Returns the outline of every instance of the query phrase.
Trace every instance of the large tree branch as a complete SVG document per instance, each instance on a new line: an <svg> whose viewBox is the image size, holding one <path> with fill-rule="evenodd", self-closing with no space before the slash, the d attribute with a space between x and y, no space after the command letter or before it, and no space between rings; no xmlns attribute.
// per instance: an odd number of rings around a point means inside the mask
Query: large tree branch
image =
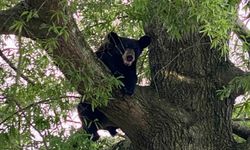
<svg viewBox="0 0 250 150"><path fill-rule="evenodd" d="M237 67L230 61L226 61L226 67L222 68L222 70L219 70L218 73L219 80L221 80L223 84L224 85L228 84L231 80L238 76L242 76L250 74L242 70L238 67ZM249 33L250 33L246 26L242 21L238 19L236 22L236 24L237 30L234 30L234 31L242 41L243 38L246 38ZM249 40L250 42L250 39L248 39Z"/></svg>
<svg viewBox="0 0 250 150"><path fill-rule="evenodd" d="M99 80L95 79L102 79L107 76L107 75L103 66L99 64L97 60L93 57L93 53L91 49L80 32L72 16L72 15L65 14L68 18L67 22L55 22L51 19L54 11L60 10L60 9L64 10L61 5L57 5L60 1L56 0L52 1L47 1L39 0L31 1L27 0L18 4L14 7L8 10L2 11L0 13L0 20L6 20L4 24L0 28L0 34L20 34L9 28L15 23L15 20L20 20L23 12L31 10L38 10L39 18L33 18L26 22L25 21L26 28L22 30L21 35L30 38L34 40L42 40L48 38L56 38L57 46L52 52L48 51L48 54L52 57L56 64L64 74L71 82L79 85L84 87L84 83L79 81L80 80L72 76L75 72L79 77L84 77L88 73L95 74L95 78L94 82ZM55 24L59 26L63 26L67 29L68 35L69 35L67 39L52 32L48 33L48 29L41 28L42 24L50 25Z"/></svg>
<svg viewBox="0 0 250 150"><path fill-rule="evenodd" d="M67 10L63 11L68 17L66 21L64 20L60 22L54 21L50 19L53 11L58 10L65 10L64 6L58 5L58 1L55 0L51 1L35 0L25 0L27 7L23 7L23 5L19 4L15 8L0 12L0 19L5 16L5 19L9 19L5 24L4 28L0 28L0 34L19 34L9 29L16 19L19 19L22 12L29 10L39 10L39 18L33 18L25 24L30 27L25 32L21 32L21 35L28 37L34 40L42 40L56 36L56 34L52 33L48 35L48 31L45 29L41 30L41 24L46 24L51 25L52 23L66 27L68 34L68 38L66 39L62 36L57 37L57 47L52 50L54 51L47 51L49 55L60 69L68 80L75 86L80 94L85 94L84 91L89 87L88 83L90 83L92 88L107 86L108 82L104 79L110 76L110 74L106 69L103 64L100 63L94 55L91 49L84 38L76 24L72 14L67 14ZM120 95L120 92L114 94L107 107L99 109L104 112L112 122L123 129L130 138L132 137L134 141L142 139L149 139L153 135L147 135L144 133L151 133L150 130L158 123L157 120L162 119L166 122L169 120L178 118L180 124L190 124L192 121L192 116L184 110L176 106L168 104L168 102L164 100L156 100L158 96L154 90L149 87L138 87L134 96L124 96ZM155 114L154 107L158 107L160 114ZM150 116L148 112L155 115ZM132 127L135 130L131 130Z"/></svg>
<svg viewBox="0 0 250 150"><path fill-rule="evenodd" d="M1 11L0 12L0 20L1 20L5 21L0 25L0 34L14 34L18 35L19 33L15 30L12 28L13 29L9 28L14 25L16 21L20 21L25 18L21 18L22 13L26 11L29 11L36 8L32 8L24 1L21 2L15 6L7 10ZM47 29L40 28L42 27L40 26L46 23L40 18L33 18L27 22L25 22L25 24L21 33L20 33L22 36L27 37L33 39L43 39L53 35L48 34L48 33Z"/></svg>
<svg viewBox="0 0 250 150"><path fill-rule="evenodd" d="M16 20L20 19L20 15L25 11L30 10L38 10L39 18L33 18L26 23L27 26L27 30L21 32L21 36L29 37L34 40L41 40L55 36L57 35L52 33L48 35L48 31L45 29L41 29L41 24L46 24L51 25L52 23L66 27L68 34L68 38L66 39L62 36L57 37L57 47L52 50L54 51L47 51L49 55L60 69L68 80L74 85L75 85L79 93L84 94L84 92L88 86L88 82L91 82L93 88L100 86L102 88L109 84L104 79L110 76L110 74L106 69L103 64L100 63L93 54L91 49L85 40L76 24L72 14L66 14L67 10L63 12L68 16L67 22L59 22L51 20L51 12L58 10L64 10L63 6L59 5L57 0L50 1L38 0L27 0L17 5L13 8L0 12L0 20L6 20L5 24L0 29L0 34L20 34L10 29L10 28ZM138 130L130 131L132 125L135 129L145 127L145 130L150 130L148 126L146 110L150 106L141 103L143 99L137 99L143 94L137 92L136 96L128 96L124 97L119 94L115 95L113 99L111 99L107 108L100 108L111 120L113 122L123 129L127 133L132 136L139 136ZM142 90L144 94L150 95L152 92L146 88L139 88L138 92ZM156 98L151 96L147 98L149 102L152 98Z"/></svg>
<svg viewBox="0 0 250 150"><path fill-rule="evenodd" d="M242 70L238 67L237 67L230 61L226 61L221 65L225 67L217 67L219 68L217 72L216 72L219 83L219 84L223 86L226 85L236 77L246 76L250 75L250 73ZM238 36L238 38L244 42L250 42L250 38L249 37L250 31L247 27L245 23L239 19L237 19L236 24L236 28L233 32ZM236 89L236 91L233 91L231 95L232 98L236 98L238 96L242 94L244 94L245 91L242 89ZM248 53L250 52L249 50Z"/></svg>
<svg viewBox="0 0 250 150"><path fill-rule="evenodd" d="M236 123L232 123L233 133L246 140L250 137L250 128L243 126L239 125L241 124Z"/></svg>
<svg viewBox="0 0 250 150"><path fill-rule="evenodd" d="M249 74L245 72L239 68L235 66L232 62L228 61L224 62L223 62L222 66L224 67L218 67L217 73L216 73L219 81L220 81L222 85L226 85L233 79L238 76L241 76Z"/></svg>
<svg viewBox="0 0 250 150"><path fill-rule="evenodd" d="M155 135L145 135L145 133L150 133L151 129L155 127L160 121L166 123L170 120L178 120L178 123L186 126L190 126L197 121L197 116L191 113L190 113L179 107L171 104L166 101L167 100L162 99L162 100L158 98L158 94L150 87L141 87L137 86L134 96L117 97L114 99L112 99L107 107L100 109L113 121L119 121L119 125L129 138L131 138L134 140L131 142L136 142L136 140L147 139L145 136L153 137ZM144 133L137 132L139 131ZM147 141L144 142L147 143Z"/></svg>

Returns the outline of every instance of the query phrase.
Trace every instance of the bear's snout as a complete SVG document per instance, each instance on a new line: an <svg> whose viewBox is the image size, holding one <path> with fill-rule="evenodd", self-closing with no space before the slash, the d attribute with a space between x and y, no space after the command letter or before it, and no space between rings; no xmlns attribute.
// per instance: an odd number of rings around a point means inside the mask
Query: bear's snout
<svg viewBox="0 0 250 150"><path fill-rule="evenodd" d="M130 56L126 56L128 57L126 58L128 62L132 61L133 60L133 56L132 55L128 55Z"/></svg>
<svg viewBox="0 0 250 150"><path fill-rule="evenodd" d="M133 49L129 49L125 50L125 51L122 57L123 59L123 61L124 65L129 66L133 65L132 64L135 60L135 53Z"/></svg>

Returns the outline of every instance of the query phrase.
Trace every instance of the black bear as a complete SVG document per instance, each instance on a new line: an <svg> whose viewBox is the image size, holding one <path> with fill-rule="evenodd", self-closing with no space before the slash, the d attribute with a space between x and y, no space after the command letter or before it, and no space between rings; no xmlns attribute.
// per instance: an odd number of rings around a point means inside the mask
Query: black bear
<svg viewBox="0 0 250 150"><path fill-rule="evenodd" d="M148 36L144 36L139 39L140 40L131 39L123 37L119 37L116 33L112 32L107 35L107 39L105 43L100 47L96 53L97 57L110 69L113 75L117 77L120 76L124 76L120 80L123 82L124 86L122 89L122 92L127 95L132 95L134 92L135 87L137 82L136 67L136 63L138 58L142 52L144 48L148 46L151 42L151 38Z"/></svg>
<svg viewBox="0 0 250 150"><path fill-rule="evenodd" d="M83 129L89 134L91 135L91 140L95 141L99 139L99 134L97 133L98 129L104 129L109 131L110 135L115 136L117 133L118 132L115 130L119 128L113 123L101 112L97 109L95 108L93 111L91 104L86 103L84 102L80 103L79 103L77 108L80 120L81 120Z"/></svg>
<svg viewBox="0 0 250 150"><path fill-rule="evenodd" d="M118 36L116 33L112 32L107 35L106 43L102 44L96 53L97 57L109 68L112 74L116 77L123 76L123 78L120 78L124 86L121 88L123 94L128 95L133 95L134 91L137 81L136 68L136 63L138 59L144 48L148 46L151 42L151 38L145 35L138 40ZM102 128L109 131L113 137L117 132L116 131L117 127L111 122L108 119L104 114L97 109L92 110L92 108L90 104L82 102L77 107L80 118L83 124L83 127L86 132L92 135L92 140L95 141L99 139L99 134L98 136L97 130ZM98 123L95 122L98 121Z"/></svg>

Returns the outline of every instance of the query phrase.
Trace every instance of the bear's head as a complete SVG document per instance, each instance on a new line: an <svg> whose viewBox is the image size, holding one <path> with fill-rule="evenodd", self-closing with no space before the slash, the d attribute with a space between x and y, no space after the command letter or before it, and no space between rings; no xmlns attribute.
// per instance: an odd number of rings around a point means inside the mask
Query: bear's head
<svg viewBox="0 0 250 150"><path fill-rule="evenodd" d="M119 56L120 54L124 64L124 65L129 66L131 66L135 61L135 64L138 57L139 57L145 47L146 47L150 44L151 40L152 39L148 36L142 36L139 40L122 37L118 36L115 32L110 32L107 36L109 43L112 44L112 48Z"/></svg>

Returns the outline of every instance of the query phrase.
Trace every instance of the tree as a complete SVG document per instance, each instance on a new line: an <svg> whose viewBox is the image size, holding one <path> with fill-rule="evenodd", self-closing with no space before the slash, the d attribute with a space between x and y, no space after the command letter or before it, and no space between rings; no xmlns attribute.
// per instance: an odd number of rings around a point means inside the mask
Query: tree
<svg viewBox="0 0 250 150"><path fill-rule="evenodd" d="M124 131L131 141L130 150L197 149L249 149L249 141L238 145L233 138L233 131L247 140L250 136L249 132L242 132L238 125L232 124L232 116L235 98L248 90L247 81L248 74L235 66L228 58L226 51L228 47L228 41L232 32L236 33L243 42L248 43L248 33L244 26L236 22L238 2L217 0L212 2L208 0L198 1L163 1L137 0L123 4L110 1L90 1L86 2L57 0L50 1L34 0L25 0L13 5L12 2L1 2L9 8L0 12L0 19L3 23L0 27L0 34L14 34L18 36L19 46L19 56L22 57L24 45L20 44L23 36L39 43L68 80L62 85L75 89L86 99L92 102L95 106L101 103L106 103L111 96L107 106L99 109L104 112L112 122L116 124ZM86 36L87 30L80 31L81 26L77 24L73 14L77 10L83 9L93 3L93 9L100 4L104 6L105 2L112 6L116 4L122 8L126 8L112 14L119 19L123 19L130 23L139 22L143 27L145 33L153 38L147 55L149 63L151 86L138 86L134 97L123 96L116 89L119 85L102 64L94 56L93 52L89 45L91 38L87 43ZM12 94L8 93L6 102L14 104L17 108L13 107L15 114L22 113L23 108L32 107L37 103L30 105L24 101L20 102L15 94L19 92L17 86L11 88ZM21 63L17 63L16 76L17 82L21 77L28 82L28 87L38 87L43 88L44 84L30 80L20 68ZM93 27L99 24L111 24L96 17L97 23ZM9 128L7 130L21 136L19 131ZM8 123L9 118L4 118L1 124ZM87 21L89 13L82 18ZM100 18L102 13L106 15L105 10L98 14ZM60 90L59 95L68 90ZM18 141L20 147L25 143ZM57 106L57 100L53 104ZM59 88L55 85L54 89ZM37 128L33 123L30 124ZM106 30L110 29L108 25Z"/></svg>

